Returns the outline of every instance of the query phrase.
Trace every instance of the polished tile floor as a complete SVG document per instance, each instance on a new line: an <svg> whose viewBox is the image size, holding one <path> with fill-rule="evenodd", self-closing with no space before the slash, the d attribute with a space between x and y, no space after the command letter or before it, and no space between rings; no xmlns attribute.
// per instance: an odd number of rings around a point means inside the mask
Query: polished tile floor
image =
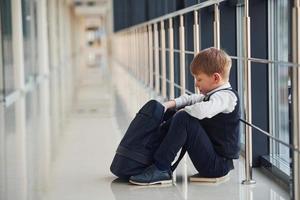
<svg viewBox="0 0 300 200"><path fill-rule="evenodd" d="M88 68L82 73L82 77L76 97L76 103L65 128L65 132L61 139L61 143L56 160L53 164L48 187L44 194L44 199L49 200L97 200L101 199L106 200L114 199L119 200L150 199L160 200L158 199L168 200L191 199L226 200L241 199L250 200L254 199L269 200L280 200L289 199L288 192L284 190L263 174L258 170L254 170L254 177L258 184L248 186L240 184L244 177L244 171L243 158L235 162L235 169L230 175L230 180L222 184L216 185L189 183L186 177L196 172L189 159L185 158L176 171L176 184L169 186L159 186L147 187L135 186L119 180L109 171L110 164L114 155L115 150L126 127L136 111L146 100L152 97L152 94L135 81L132 76L125 73L116 63L112 70L93 68ZM114 76L109 76L111 71Z"/></svg>

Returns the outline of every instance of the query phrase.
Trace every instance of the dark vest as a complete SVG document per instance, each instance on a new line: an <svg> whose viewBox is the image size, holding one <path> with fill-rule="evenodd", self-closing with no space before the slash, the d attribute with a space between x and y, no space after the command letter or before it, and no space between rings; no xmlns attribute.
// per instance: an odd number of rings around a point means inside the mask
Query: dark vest
<svg viewBox="0 0 300 200"><path fill-rule="evenodd" d="M240 106L240 102L239 97L236 91L235 91L230 88L226 88L214 92L211 94L205 97L203 101L208 101L211 95L222 90L228 90L233 91L237 98L237 104L233 112L229 113L220 113L211 118L205 118L199 121L206 131L213 145L216 152L220 155L227 158L232 159L236 159L239 157L240 147L240 125L239 120L241 115Z"/></svg>

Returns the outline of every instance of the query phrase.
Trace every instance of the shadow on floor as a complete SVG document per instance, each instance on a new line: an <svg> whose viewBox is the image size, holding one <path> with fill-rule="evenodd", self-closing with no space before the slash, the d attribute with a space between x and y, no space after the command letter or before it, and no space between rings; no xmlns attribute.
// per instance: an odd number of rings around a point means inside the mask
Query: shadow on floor
<svg viewBox="0 0 300 200"><path fill-rule="evenodd" d="M153 200L153 199L157 200L161 199L164 200L169 199L176 200L180 200L184 199L181 194L179 190L176 186L171 184L167 185L163 185L143 186L138 186L130 184L127 180L123 180L118 178L111 182L111 190L116 200L142 200L140 199L147 200Z"/></svg>

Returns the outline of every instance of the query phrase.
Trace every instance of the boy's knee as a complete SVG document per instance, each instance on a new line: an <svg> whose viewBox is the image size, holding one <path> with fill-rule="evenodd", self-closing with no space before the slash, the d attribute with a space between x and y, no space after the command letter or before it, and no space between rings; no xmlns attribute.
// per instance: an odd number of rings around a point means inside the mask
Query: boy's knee
<svg viewBox="0 0 300 200"><path fill-rule="evenodd" d="M186 112L187 111L181 110L177 112L174 117L175 118L179 120L182 120L187 119L191 116Z"/></svg>
<svg viewBox="0 0 300 200"><path fill-rule="evenodd" d="M189 114L184 110L181 110L177 112L174 117L178 123L183 124L189 124L189 126L197 126L198 128L199 124L201 127L201 124L200 124L198 119L194 117Z"/></svg>

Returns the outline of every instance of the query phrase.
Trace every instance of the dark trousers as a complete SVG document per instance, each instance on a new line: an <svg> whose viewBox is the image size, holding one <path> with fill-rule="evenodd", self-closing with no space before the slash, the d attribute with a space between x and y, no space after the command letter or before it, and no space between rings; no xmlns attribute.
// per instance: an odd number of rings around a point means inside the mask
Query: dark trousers
<svg viewBox="0 0 300 200"><path fill-rule="evenodd" d="M190 157L195 167L201 176L206 177L218 177L226 175L233 167L232 160L229 160L217 154L214 149L213 145L206 132L203 128L199 120L191 116L184 111L179 111L174 115L169 129L167 133L159 147L155 153L154 156L155 163L160 166L163 166L167 168L170 168L172 162L175 158L179 150L184 146L185 146Z"/></svg>

